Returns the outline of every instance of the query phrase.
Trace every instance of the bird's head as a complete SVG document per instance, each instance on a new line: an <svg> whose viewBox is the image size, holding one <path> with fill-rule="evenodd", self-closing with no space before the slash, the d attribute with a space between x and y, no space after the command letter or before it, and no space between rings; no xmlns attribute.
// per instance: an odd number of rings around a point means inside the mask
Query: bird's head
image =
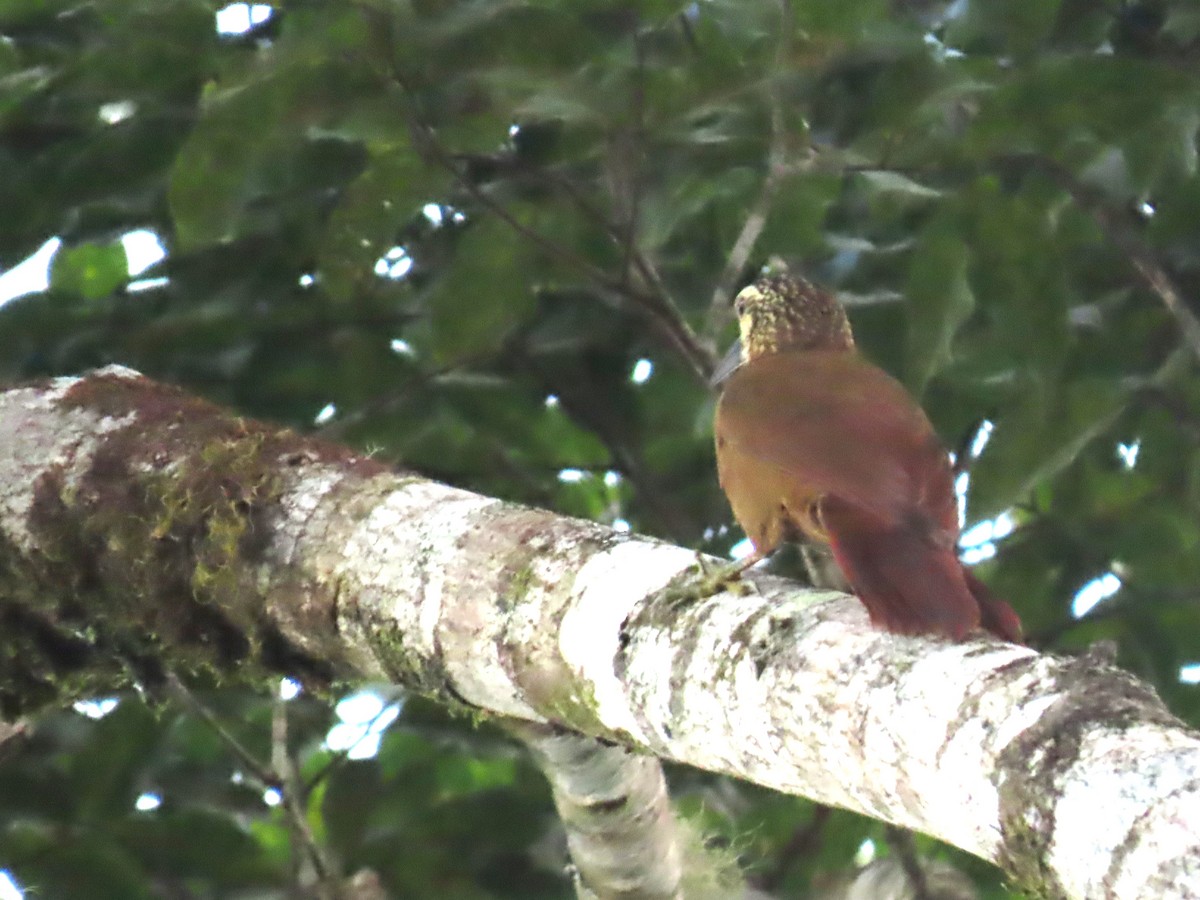
<svg viewBox="0 0 1200 900"><path fill-rule="evenodd" d="M743 361L788 350L818 350L851 349L854 345L850 324L841 305L833 294L798 276L786 273L767 276L742 290L733 301L739 325Z"/></svg>

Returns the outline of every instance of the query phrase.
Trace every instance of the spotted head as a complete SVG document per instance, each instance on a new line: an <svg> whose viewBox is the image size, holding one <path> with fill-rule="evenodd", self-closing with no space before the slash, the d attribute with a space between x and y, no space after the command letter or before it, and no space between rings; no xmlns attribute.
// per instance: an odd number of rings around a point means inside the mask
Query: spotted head
<svg viewBox="0 0 1200 900"><path fill-rule="evenodd" d="M850 326L843 308L834 294L794 274L775 274L763 278L742 290L734 300L734 308L738 319L743 361L787 350L850 349L855 345Z"/></svg>

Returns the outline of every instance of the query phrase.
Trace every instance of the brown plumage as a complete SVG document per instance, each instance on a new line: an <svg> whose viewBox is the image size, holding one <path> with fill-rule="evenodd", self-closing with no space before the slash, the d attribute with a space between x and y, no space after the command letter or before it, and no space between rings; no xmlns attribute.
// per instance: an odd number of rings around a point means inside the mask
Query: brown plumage
<svg viewBox="0 0 1200 900"><path fill-rule="evenodd" d="M837 563L877 624L895 632L938 634L957 640L981 626L1007 640L1020 641L1020 623L1015 613L963 567L956 556L959 525L950 462L925 414L897 381L857 353L846 315L834 296L795 276L769 276L741 292L735 302L741 333L742 363L728 378L717 406L714 426L719 477L735 515L760 556L772 552L780 542L804 535L830 545Z"/></svg>

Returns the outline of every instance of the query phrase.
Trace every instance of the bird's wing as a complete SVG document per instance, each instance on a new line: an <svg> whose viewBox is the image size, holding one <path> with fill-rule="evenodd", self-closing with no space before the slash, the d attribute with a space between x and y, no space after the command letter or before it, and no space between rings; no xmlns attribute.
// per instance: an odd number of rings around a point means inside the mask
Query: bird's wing
<svg viewBox="0 0 1200 900"><path fill-rule="evenodd" d="M921 519L957 537L957 513L948 458L923 412L896 380L852 351L805 351L760 357L740 367L729 379L719 402L716 427L718 440L730 443L740 454L780 470L812 493L833 495L886 520Z"/></svg>

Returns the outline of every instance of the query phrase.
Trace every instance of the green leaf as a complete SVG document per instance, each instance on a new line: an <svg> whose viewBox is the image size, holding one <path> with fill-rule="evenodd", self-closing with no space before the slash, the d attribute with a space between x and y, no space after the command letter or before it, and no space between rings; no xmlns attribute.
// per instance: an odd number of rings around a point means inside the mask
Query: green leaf
<svg viewBox="0 0 1200 900"><path fill-rule="evenodd" d="M78 295L91 300L98 299L109 295L128 278L128 261L125 249L121 242L117 241L107 244L85 244L77 247L60 249L53 258L50 269L50 287L57 291Z"/></svg>
<svg viewBox="0 0 1200 900"><path fill-rule="evenodd" d="M65 781L64 788L78 798L81 818L102 826L110 820L122 818L133 810L135 800L147 781L147 774L151 764L151 752L159 743L160 727L154 716L142 702L132 697L125 697L115 709L97 723L94 733L94 743L89 752L75 757L70 779Z"/></svg>
<svg viewBox="0 0 1200 900"><path fill-rule="evenodd" d="M438 759L435 766L437 785L443 796L463 795L512 785L516 775L516 764L513 758L478 758L470 755L443 753Z"/></svg>
<svg viewBox="0 0 1200 900"><path fill-rule="evenodd" d="M974 3L965 4L965 14L948 19L944 40L946 44L954 47L1008 54L1024 57L1035 51L1056 25L1061 0L1006 0L1004 4Z"/></svg>
<svg viewBox="0 0 1200 900"><path fill-rule="evenodd" d="M922 234L910 269L906 290L908 301L905 372L908 386L919 398L930 379L950 357L951 345L956 331L975 308L975 300L967 277L968 253L955 222L947 218L938 218Z"/></svg>
<svg viewBox="0 0 1200 900"><path fill-rule="evenodd" d="M438 283L429 299L434 354L439 362L447 363L499 350L508 334L535 306L527 267L530 259L524 239L507 224L489 217L467 226L457 242L454 263Z"/></svg>
<svg viewBox="0 0 1200 900"><path fill-rule="evenodd" d="M917 198L936 198L942 196L942 191L923 184L899 172L879 170L861 172L858 176L867 185L869 189L881 194L897 194Z"/></svg>
<svg viewBox="0 0 1200 900"><path fill-rule="evenodd" d="M888 17L888 4L882 0L864 0L860 2L848 3L841 0L807 0L795 6L795 24L808 36L852 37L859 36L863 30L873 26L878 27Z"/></svg>
<svg viewBox="0 0 1200 900"><path fill-rule="evenodd" d="M748 167L732 167L716 176L685 171L673 173L665 173L661 183L646 190L642 198L641 213L641 237L645 247L653 249L663 246L689 227L693 227L697 218L709 213L736 209L745 211L758 190L759 176Z"/></svg>
<svg viewBox="0 0 1200 900"><path fill-rule="evenodd" d="M1063 366L1064 350L1072 343L1067 314L1071 293L1064 272L1063 250L1057 230L1061 217L1055 214L1055 203L1061 203L1061 196L1038 181L1028 181L1017 194L1005 190L996 179L983 178L956 200L969 231L966 237L972 250L969 262L970 281L983 319L992 325L991 351L999 350L1010 359L1012 369L1035 369L1051 380Z"/></svg>
<svg viewBox="0 0 1200 900"><path fill-rule="evenodd" d="M363 96L377 97L382 91L367 48L372 36L363 18L353 9L326 8L288 13L284 35L272 51L240 66L230 65L219 80L208 84L201 98L201 116L177 156L171 173L168 197L179 243L184 250L226 241L244 234L277 227L282 200L320 188L322 169L311 170L313 147L333 141L344 118L349 132L364 124L356 119Z"/></svg>
<svg viewBox="0 0 1200 900"><path fill-rule="evenodd" d="M375 150L366 169L345 190L327 225L321 253L320 269L324 288L335 299L347 301L362 293L377 276L373 266L399 241L401 232L425 204L436 201L447 180L445 173L429 170L408 143Z"/></svg>
<svg viewBox="0 0 1200 900"><path fill-rule="evenodd" d="M968 498L968 520L974 522L991 517L1026 499L1032 490L1072 463L1081 450L1093 439L1107 430L1123 410L1128 399L1128 391L1113 379L1082 379L1062 384L1040 384L1026 391L1015 405L998 418L994 431L983 453L971 469L971 480Z"/></svg>
<svg viewBox="0 0 1200 900"><path fill-rule="evenodd" d="M170 181L169 199L179 245L185 250L230 239L236 235L239 215L257 193L252 184L253 177L273 156L285 153L285 143L272 129L279 117L280 91L274 84L267 83L251 88L242 85L231 91L209 90L208 109L177 156Z"/></svg>
<svg viewBox="0 0 1200 900"><path fill-rule="evenodd" d="M802 177L787 179L777 186L757 249L765 258L773 254L788 255L817 251L827 239L823 228L827 212L841 191L842 181L840 177L816 173L808 173Z"/></svg>
<svg viewBox="0 0 1200 900"><path fill-rule="evenodd" d="M246 879L274 874L266 854L260 855L258 843L233 819L219 812L205 809L174 810L165 807L154 812L135 814L119 826L118 832L123 844L150 871L172 878L195 877L213 877L218 883L237 884Z"/></svg>
<svg viewBox="0 0 1200 900"><path fill-rule="evenodd" d="M102 832L81 830L71 834L69 840L59 836L26 833L18 837L27 838L14 848L11 841L5 849L5 862L21 883L33 889L27 896L72 898L83 897L96 900L151 900L154 894L144 871L130 853Z"/></svg>
<svg viewBox="0 0 1200 900"><path fill-rule="evenodd" d="M1172 6L1168 13L1162 27L1163 33L1170 36L1181 45L1190 45L1200 37L1200 9L1193 3L1186 4L1180 3Z"/></svg>
<svg viewBox="0 0 1200 900"><path fill-rule="evenodd" d="M996 90L984 96L978 112L967 131L964 144L984 158L1007 152L1040 152L1064 162L1088 162L1110 145L1122 146L1138 138L1143 131L1176 114L1177 100L1188 105L1195 91L1195 81L1190 74L1128 56L1071 56L1047 55L1028 67L1019 69ZM1155 103L1145 103L1145 97L1155 97Z"/></svg>
<svg viewBox="0 0 1200 900"><path fill-rule="evenodd" d="M372 824L363 811L377 808L378 800L384 792L379 767L374 761L353 760L332 772L323 796L314 800L320 799L322 821L331 846L340 852L352 851L366 837ZM428 797L414 793L410 795L414 809L419 809L427 803Z"/></svg>

